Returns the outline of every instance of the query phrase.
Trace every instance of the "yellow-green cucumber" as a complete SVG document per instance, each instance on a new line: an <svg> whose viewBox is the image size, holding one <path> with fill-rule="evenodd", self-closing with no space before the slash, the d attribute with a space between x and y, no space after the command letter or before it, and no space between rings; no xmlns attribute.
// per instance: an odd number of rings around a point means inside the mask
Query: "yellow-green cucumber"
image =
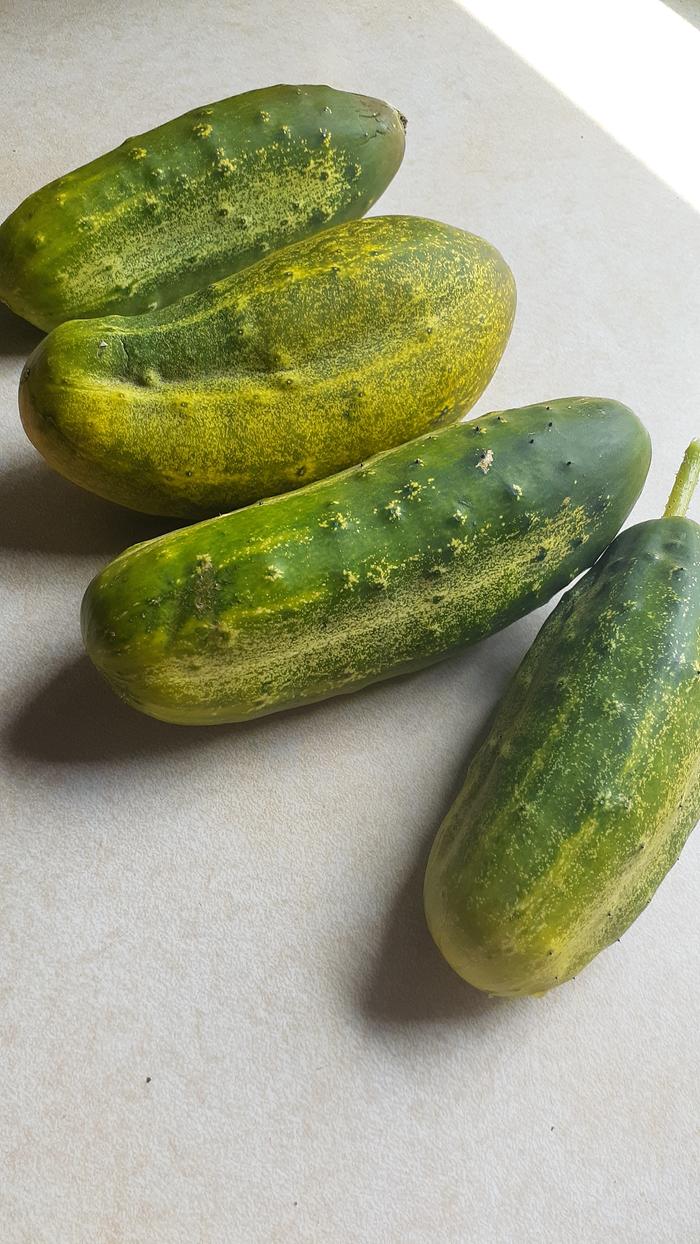
<svg viewBox="0 0 700 1244"><path fill-rule="evenodd" d="M19 314L46 331L67 319L116 314L127 315L154 310L258 260L267 252L345 220L362 216L383 192L399 168L404 152L405 117L382 101L321 86L278 85L241 94L189 112L139 136L29 195L0 227L0 298Z"/></svg>
<svg viewBox="0 0 700 1244"><path fill-rule="evenodd" d="M195 517L226 511L319 479L459 416L476 401L493 374L509 336L515 308L515 284L505 261L489 243L457 228L416 217L394 216L352 221L274 253L259 263L165 309L138 317L83 320L62 325L40 343L24 369L19 403L27 434L52 467L76 483L111 500L148 513Z"/></svg>
<svg viewBox="0 0 700 1244"><path fill-rule="evenodd" d="M434 940L452 967L470 983L490 993L507 996L542 994L577 974L602 950L618 939L648 904L700 817L700 526L684 516L700 469L700 441L690 447L664 517L622 531L590 572L568 592L545 623L504 698L490 732L470 766L462 792L443 823L430 856L425 881L425 914Z"/></svg>
<svg viewBox="0 0 700 1244"><path fill-rule="evenodd" d="M169 722L203 724L239 721L318 700L434 662L461 645L475 642L542 604L599 556L621 525L641 490L651 460L648 435L633 412L613 400L573 398L493 414L427 435L317 485L137 545L108 565L88 587L82 606L83 637L91 659L121 697L140 710Z"/></svg>

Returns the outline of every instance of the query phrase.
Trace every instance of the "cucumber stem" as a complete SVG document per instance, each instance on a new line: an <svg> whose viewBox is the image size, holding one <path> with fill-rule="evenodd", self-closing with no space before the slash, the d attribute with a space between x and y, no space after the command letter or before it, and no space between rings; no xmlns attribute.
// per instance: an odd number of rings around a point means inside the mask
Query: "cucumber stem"
<svg viewBox="0 0 700 1244"><path fill-rule="evenodd" d="M690 443L687 449L672 490L663 517L685 517L700 477L700 439L696 439Z"/></svg>

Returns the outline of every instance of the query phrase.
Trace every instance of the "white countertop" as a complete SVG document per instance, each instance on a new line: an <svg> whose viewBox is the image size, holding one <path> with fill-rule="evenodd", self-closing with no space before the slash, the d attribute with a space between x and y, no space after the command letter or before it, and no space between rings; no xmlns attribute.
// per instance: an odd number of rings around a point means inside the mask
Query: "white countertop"
<svg viewBox="0 0 700 1244"><path fill-rule="evenodd" d="M697 923L700 838L695 836L639 923L576 980L540 1001L492 1001L459 982L434 950L423 925L420 890L426 852L484 722L542 619L535 616L439 667L343 699L249 725L197 731L160 725L118 704L82 657L77 612L84 586L106 559L159 525L100 502L48 473L23 435L15 408L19 368L40 334L0 310L0 554L2 558L0 924L0 1152L8 1152L0 1193L3 1244L269 1244L690 1244L698 1239L700 948ZM613 74L606 23L630 7L622 0L568 6L573 28L553 35L545 3L491 4L495 33L453 0L297 0L174 0L170 3L27 0L4 9L0 218L36 187L137 132L198 104L274 81L318 81L387 98L410 118L405 164L377 209L434 216L486 235L508 258L519 285L519 311L507 357L474 413L573 393L615 396L635 408L653 432L656 458L636 518L659 514L687 441L700 431L700 223L686 167L675 176L671 144L686 134L688 162L697 161L697 119L672 102L691 58L700 77L698 7L638 0L625 55L617 54L622 121L607 124L584 90ZM605 68L588 59L575 90L507 33L528 6L528 33L556 67L567 63L547 39L598 43ZM638 81L646 75L661 104L655 155L623 129L643 105Z"/></svg>

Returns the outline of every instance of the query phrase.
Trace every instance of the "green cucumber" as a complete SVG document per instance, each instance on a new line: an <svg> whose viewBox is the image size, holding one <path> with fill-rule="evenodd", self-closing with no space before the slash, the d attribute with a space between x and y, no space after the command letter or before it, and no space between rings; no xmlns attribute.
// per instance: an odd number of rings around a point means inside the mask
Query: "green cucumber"
<svg viewBox="0 0 700 1244"><path fill-rule="evenodd" d="M19 314L46 331L67 319L116 314L129 315L158 308L260 259L264 253L351 218L362 216L383 192L399 168L404 152L405 118L382 101L319 86L279 85L249 92L191 111L137 137L31 194L0 227L0 298Z"/></svg>
<svg viewBox="0 0 700 1244"><path fill-rule="evenodd" d="M607 946L616 941L644 909L679 854L700 815L700 526L683 516L700 469L700 441L689 450L664 517L632 527L620 534L594 568L566 595L546 621L504 699L488 736L469 768L463 790L442 825L430 856L425 881L425 910L432 937L452 967L470 983L491 993L507 996L541 994L575 975Z"/></svg>
<svg viewBox="0 0 700 1244"><path fill-rule="evenodd" d="M598 557L622 524L641 490L651 460L648 435L632 411L614 401L572 398L494 414L420 438L321 483L138 545L117 558L89 585L82 606L83 637L90 657L121 697L140 710L169 722L204 724L237 721L311 702L434 662L461 645L477 641L545 602Z"/></svg>
<svg viewBox="0 0 700 1244"><path fill-rule="evenodd" d="M39 344L24 370L20 388L20 409L27 434L52 467L76 483L108 499L145 512L196 517L224 511L312 482L457 417L476 401L493 374L509 336L515 308L515 281L500 254L483 240L461 230L421 218L395 216L352 221L274 253L256 265L196 293L166 309L141 316L74 321L60 326Z"/></svg>

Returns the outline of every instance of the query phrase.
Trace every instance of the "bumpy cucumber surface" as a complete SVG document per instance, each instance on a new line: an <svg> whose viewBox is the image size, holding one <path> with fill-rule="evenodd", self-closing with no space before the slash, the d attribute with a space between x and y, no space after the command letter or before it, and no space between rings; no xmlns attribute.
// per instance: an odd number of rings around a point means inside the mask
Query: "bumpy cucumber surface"
<svg viewBox="0 0 700 1244"><path fill-rule="evenodd" d="M160 307L260 259L267 250L287 244L336 223L363 215L390 183L403 158L405 119L385 102L320 86L278 85L229 98L190 112L123 143L120 147L32 193L0 227L0 298L16 312L45 330L68 319L107 314L131 315Z"/></svg>
<svg viewBox="0 0 700 1244"><path fill-rule="evenodd" d="M22 376L19 402L27 435L52 466L74 482L109 499L145 512L196 517L224 511L322 478L444 422L452 422L476 400L493 374L508 339L515 308L515 286L509 269L498 252L481 239L456 228L419 218L396 216L349 222L268 256L264 261L162 310L139 317L76 321L60 326L37 347Z"/></svg>
<svg viewBox="0 0 700 1244"><path fill-rule="evenodd" d="M82 610L83 635L89 656L123 698L140 710L167 721L202 724L242 720L334 695L429 663L504 626L547 600L597 557L618 530L642 487L650 460L649 436L630 410L612 401L578 398L497 413L417 439L330 480L136 546L111 563L88 587Z"/></svg>
<svg viewBox="0 0 700 1244"><path fill-rule="evenodd" d="M564 598L549 617L506 694L489 735L471 765L462 792L442 825L429 860L425 884L425 908L430 931L443 954L461 976L484 991L507 996L541 994L577 974L595 955L619 938L645 907L675 860L700 814L700 526L682 516L673 515L632 527L619 535L596 566Z"/></svg>

